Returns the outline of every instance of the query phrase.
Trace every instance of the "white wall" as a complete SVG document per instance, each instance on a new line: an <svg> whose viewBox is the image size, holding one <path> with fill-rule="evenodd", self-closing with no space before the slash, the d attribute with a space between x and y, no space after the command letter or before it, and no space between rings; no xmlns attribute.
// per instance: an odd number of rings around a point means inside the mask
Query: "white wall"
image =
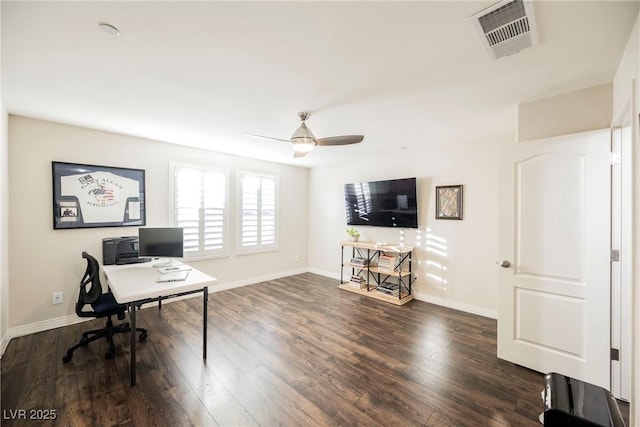
<svg viewBox="0 0 640 427"><path fill-rule="evenodd" d="M8 183L8 115L4 107L0 102L0 355L3 354L9 339L8 333L9 325L9 274L8 247L9 237L8 216L9 207L8 202L9 198Z"/></svg>
<svg viewBox="0 0 640 427"><path fill-rule="evenodd" d="M514 124L514 136L492 141L477 141L452 147L441 146L420 151L400 150L395 154L384 152L375 158L363 159L355 164L341 164L315 168L310 171L309 206L309 261L310 271L337 278L340 274L340 242L347 239L343 187L344 183L412 177L417 177L418 193L419 229L405 229L405 244L415 246L414 266L418 279L414 286L415 298L491 317L496 317L498 229L498 168L500 145L515 142L515 107L514 116L505 118ZM463 221L435 220L435 185L464 185ZM376 227L355 227L361 231L361 240L395 243L400 242L400 230ZM429 243L442 243L446 257L426 250ZM446 268L445 271L426 262L434 261Z"/></svg>
<svg viewBox="0 0 640 427"><path fill-rule="evenodd" d="M640 14L639 14L618 67L613 83L613 114L614 120L620 118L626 109L630 108L631 94L632 89L631 87L633 79L638 79L640 75ZM614 123L618 125L621 123Z"/></svg>
<svg viewBox="0 0 640 427"><path fill-rule="evenodd" d="M8 232L8 209L9 211L8 202L9 197L8 184L8 115L3 105L0 102L0 355L3 354L9 339L8 333L9 323L9 280L8 243L9 239Z"/></svg>
<svg viewBox="0 0 640 427"><path fill-rule="evenodd" d="M2 94L0 89L0 356L3 354L9 339L8 335L9 295L8 256L8 165L7 159L8 153L8 115L2 102ZM1 6L0 8L0 24L2 21ZM2 31L0 29L0 46L2 45L1 40L1 35ZM2 56L0 51L0 70ZM0 88L3 86L0 80Z"/></svg>
<svg viewBox="0 0 640 427"><path fill-rule="evenodd" d="M608 128L610 124L612 115L612 98L613 84L606 84L571 92L552 97L524 103L518 105L518 141L526 141Z"/></svg>
<svg viewBox="0 0 640 427"><path fill-rule="evenodd" d="M101 260L102 254L101 238L137 234L136 227L59 230L52 230L52 198L51 161L58 161L146 169L146 205L148 226L167 226L169 214L169 161L220 166L231 169L231 204L233 218L235 195L235 170L246 170L278 175L280 179L281 234L279 251L259 254L236 256L231 246L231 257L193 262L194 266L218 278L220 284L209 291L305 271L307 263L307 213L308 169L255 160L176 145L10 115L9 120L10 235L9 246L11 308L8 327L28 333L35 329L44 329L40 323L67 316L75 320L74 304L77 297L77 286L86 266L80 254L84 249ZM51 294L55 291L64 291L64 304L51 305Z"/></svg>

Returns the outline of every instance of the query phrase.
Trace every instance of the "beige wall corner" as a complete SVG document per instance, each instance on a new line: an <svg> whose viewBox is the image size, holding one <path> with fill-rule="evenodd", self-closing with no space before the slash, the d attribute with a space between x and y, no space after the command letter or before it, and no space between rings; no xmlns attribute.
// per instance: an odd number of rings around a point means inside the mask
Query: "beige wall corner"
<svg viewBox="0 0 640 427"><path fill-rule="evenodd" d="M610 127L613 111L613 84L605 84L539 100L518 104L518 141L525 141L601 129Z"/></svg>

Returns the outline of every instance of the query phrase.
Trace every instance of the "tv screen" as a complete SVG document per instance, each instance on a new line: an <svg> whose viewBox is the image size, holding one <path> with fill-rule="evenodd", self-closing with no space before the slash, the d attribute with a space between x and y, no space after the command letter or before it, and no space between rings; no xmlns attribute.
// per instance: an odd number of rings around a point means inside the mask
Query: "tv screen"
<svg viewBox="0 0 640 427"><path fill-rule="evenodd" d="M140 228L138 238L138 253L140 257L183 258L183 228L171 227L164 228Z"/></svg>
<svg viewBox="0 0 640 427"><path fill-rule="evenodd" d="M390 180L345 184L344 189L347 225L362 225L407 228L418 228L418 218L416 188L416 177Z"/></svg>

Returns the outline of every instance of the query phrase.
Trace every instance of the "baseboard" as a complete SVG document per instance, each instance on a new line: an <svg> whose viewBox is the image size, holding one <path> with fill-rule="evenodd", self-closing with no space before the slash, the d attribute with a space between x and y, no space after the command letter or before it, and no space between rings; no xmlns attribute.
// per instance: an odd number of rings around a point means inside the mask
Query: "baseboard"
<svg viewBox="0 0 640 427"><path fill-rule="evenodd" d="M71 325L91 320L93 318L80 318L74 314L32 323L11 328L7 331L0 344L0 357L2 356L11 339L48 330ZM209 286L209 294L213 293L259 283L308 272L305 267L300 269L292 270L254 277L233 282L219 283ZM197 294L171 299L164 301L162 305L183 299L195 297ZM155 301L154 303L145 304L144 307L157 305Z"/></svg>
<svg viewBox="0 0 640 427"><path fill-rule="evenodd" d="M7 331L0 342L0 359L2 358L9 342L11 337L10 336L9 331Z"/></svg>
<svg viewBox="0 0 640 427"><path fill-rule="evenodd" d="M452 309L465 312L476 315L493 319L497 319L497 311L495 310L482 307L457 301L455 301L429 295L414 295L414 299Z"/></svg>
<svg viewBox="0 0 640 427"><path fill-rule="evenodd" d="M91 320L90 318L80 318L74 314L32 323L9 329L2 340L1 354L2 356L11 339L36 333L57 328L71 325Z"/></svg>
<svg viewBox="0 0 640 427"><path fill-rule="evenodd" d="M473 314L488 318L497 319L497 311L483 307L465 303L428 295L422 295L414 293L414 299L448 308ZM309 268L309 272L333 279L340 280L340 274L333 272L317 269Z"/></svg>

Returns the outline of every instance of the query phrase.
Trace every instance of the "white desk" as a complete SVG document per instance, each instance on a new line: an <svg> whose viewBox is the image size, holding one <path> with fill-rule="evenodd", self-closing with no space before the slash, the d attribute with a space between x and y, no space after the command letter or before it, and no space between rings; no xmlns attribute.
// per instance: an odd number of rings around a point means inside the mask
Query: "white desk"
<svg viewBox="0 0 640 427"><path fill-rule="evenodd" d="M130 319L131 359L130 365L131 381L131 386L136 385L136 356L135 352L136 342L136 306L146 303L158 301L159 305L165 299L202 292L203 296L203 359L206 359L208 286L216 282L215 278L200 271L192 268L186 280L182 281L160 283L157 280L160 274L159 270L152 267L153 261L148 263L125 265L111 265L102 267L110 288L118 304L126 304Z"/></svg>

